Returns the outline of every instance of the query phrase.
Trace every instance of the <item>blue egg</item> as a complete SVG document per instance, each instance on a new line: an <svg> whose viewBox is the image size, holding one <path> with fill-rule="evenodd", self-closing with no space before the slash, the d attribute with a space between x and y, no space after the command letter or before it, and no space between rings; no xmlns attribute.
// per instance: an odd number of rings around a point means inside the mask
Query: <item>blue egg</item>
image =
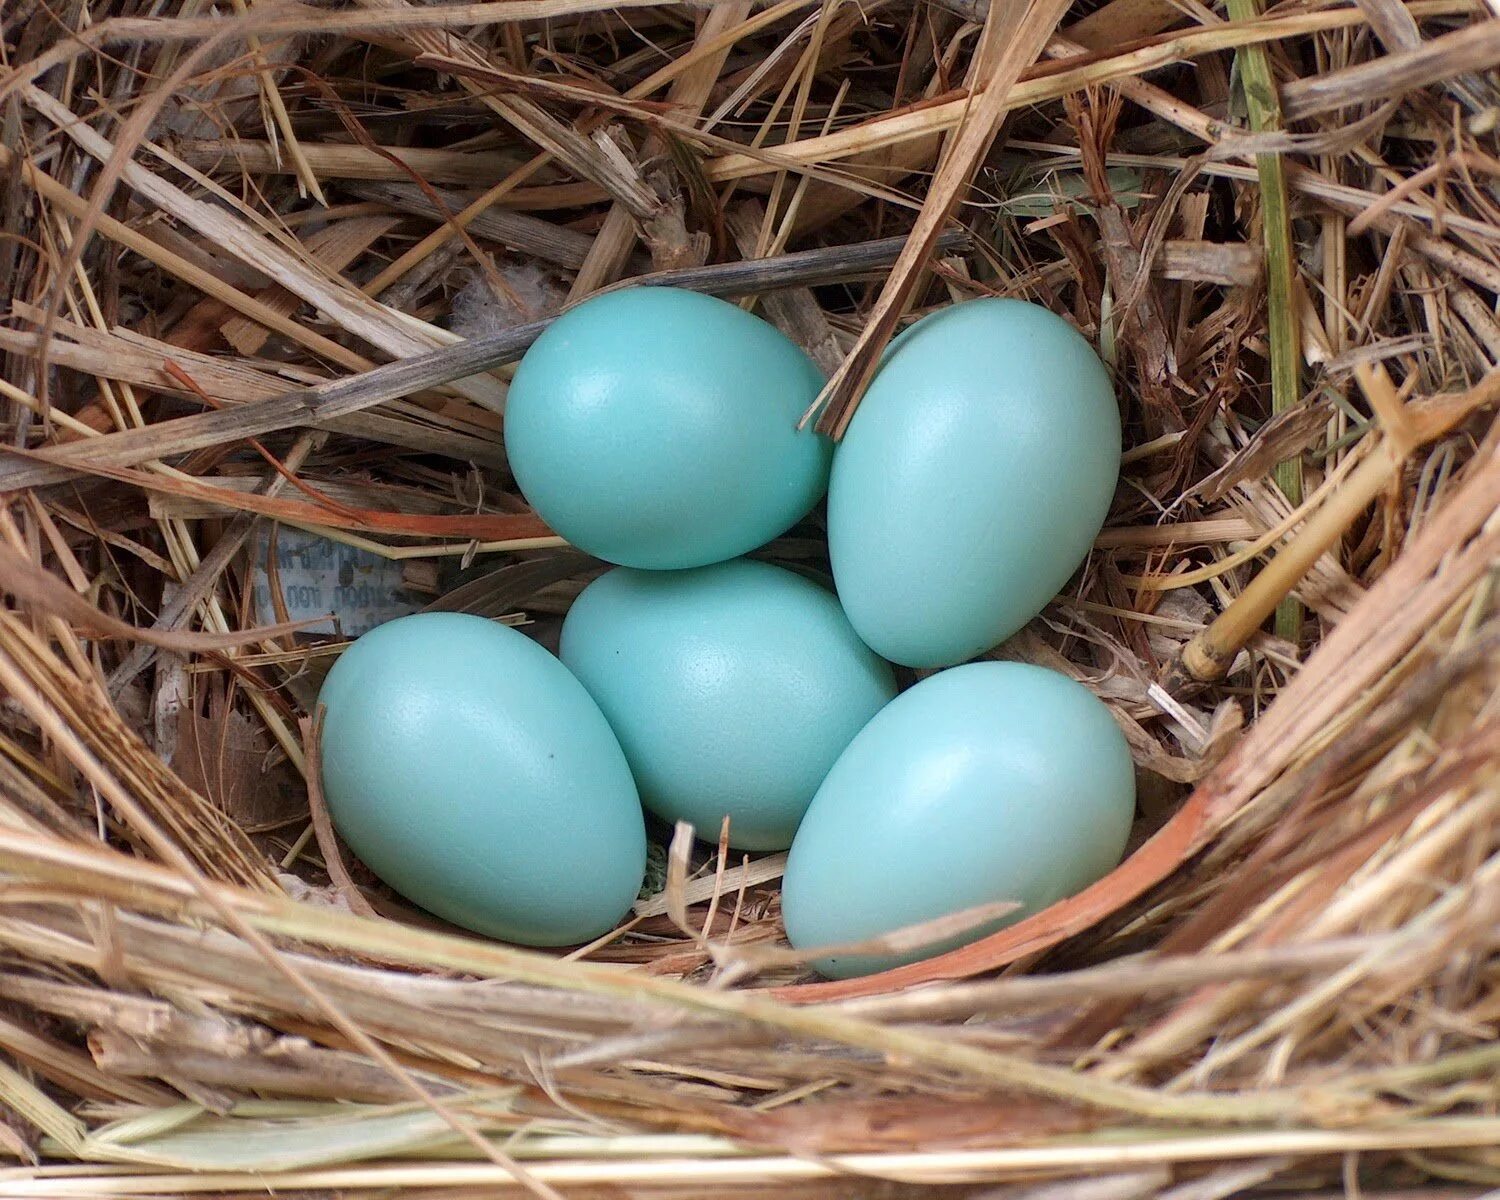
<svg viewBox="0 0 1500 1200"><path fill-rule="evenodd" d="M503 434L512 471L528 502L557 533L575 546L610 562L646 569L689 568L729 559L762 545L789 529L817 503L826 489L831 447L823 436L796 426L824 383L816 364L774 327L726 301L678 289L645 287L600 294L563 314L532 346L517 369L507 402Z"/></svg>
<svg viewBox="0 0 1500 1200"><path fill-rule="evenodd" d="M611 571L587 586L570 610L562 630L561 659L587 687L619 736L647 807L669 821L689 821L701 837L714 841L728 815L730 844L748 850L780 850L790 845L798 823L828 770L854 735L896 692L891 668L858 640L833 595L808 579L770 564L742 559L682 572Z"/></svg>
<svg viewBox="0 0 1500 1200"><path fill-rule="evenodd" d="M1006 299L981 299L955 305L924 318L894 340L836 452L828 494L829 546L836 587L853 626L871 647L892 661L916 667L944 667L972 658L1013 634L1041 611L1083 562L1107 514L1120 469L1121 424L1109 376L1091 347L1064 319L1037 305Z"/></svg>
<svg viewBox="0 0 1500 1200"><path fill-rule="evenodd" d="M1106 708L1088 689L1061 674L1031 665L982 661L927 677L880 711L851 742L820 787L795 837L784 877L782 900L786 931L793 946L806 949L855 944L945 916L1011 900L1021 907L987 925L905 954L834 954L815 963L824 975L843 979L897 966L967 943L1084 889L1116 867L1124 852L1134 812L1134 776L1126 739Z"/></svg>
<svg viewBox="0 0 1500 1200"><path fill-rule="evenodd" d="M326 710L321 737L322 781L331 818L353 851L381 878L418 905L455 924L508 941L534 945L567 945L589 940L611 929L638 895L646 865L644 823L636 788L617 739L584 688L551 654L519 632L476 616L437 612L392 620L356 640L335 663L318 698Z"/></svg>

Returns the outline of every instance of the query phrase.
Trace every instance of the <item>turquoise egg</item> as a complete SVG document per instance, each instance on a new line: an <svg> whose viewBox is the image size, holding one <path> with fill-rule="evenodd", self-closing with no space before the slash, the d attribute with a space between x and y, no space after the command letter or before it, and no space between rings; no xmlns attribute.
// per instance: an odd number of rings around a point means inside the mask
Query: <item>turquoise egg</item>
<svg viewBox="0 0 1500 1200"><path fill-rule="evenodd" d="M359 638L338 658L323 687L322 778L328 809L339 832L362 861L406 898L448 921L497 938L528 945L566 945L586 941L610 930L638 895L645 868L644 820L632 776L615 735L581 684L547 651L517 631L476 616L436 612L394 619Z"/></svg>
<svg viewBox="0 0 1500 1200"><path fill-rule="evenodd" d="M854 627L870 646L890 660L916 667L945 667L972 658L1019 630L1055 596L1083 561L1107 514L1119 472L1121 424L1108 373L1086 341L1064 319L1037 305L1006 299L980 299L952 306L920 320L893 342L836 452L829 489L829 546L836 588Z"/></svg>
<svg viewBox="0 0 1500 1200"><path fill-rule="evenodd" d="M780 850L790 846L799 821L830 767L861 727L896 694L892 670L856 637L833 594L798 574L766 563L741 559L678 573L615 569L589 584L568 613L561 635L561 657L599 704L620 739L647 807L669 821L689 821L702 838L716 841L725 815L729 816L731 845L748 850Z"/></svg>
<svg viewBox="0 0 1500 1200"><path fill-rule="evenodd" d="M564 313L530 348L516 371L507 402L503 431L511 469L527 501L558 534L584 551L613 563L648 569L689 568L729 559L762 545L789 529L817 503L826 489L831 448L825 437L796 426L824 384L816 364L773 326L725 301L684 290L646 287L601 294Z"/></svg>
<svg viewBox="0 0 1500 1200"><path fill-rule="evenodd" d="M1124 852L1134 810L1134 775L1126 740L1105 706L1083 686L1061 674L1030 665L986 661L958 667L924 679L880 711L851 742L824 780L795 837L783 882L782 904L787 936L802 950L854 944L955 913L1010 900L1022 907L987 925L907 953L834 955L814 963L825 976L844 978L890 968L968 943L1084 889L1117 866Z"/></svg>

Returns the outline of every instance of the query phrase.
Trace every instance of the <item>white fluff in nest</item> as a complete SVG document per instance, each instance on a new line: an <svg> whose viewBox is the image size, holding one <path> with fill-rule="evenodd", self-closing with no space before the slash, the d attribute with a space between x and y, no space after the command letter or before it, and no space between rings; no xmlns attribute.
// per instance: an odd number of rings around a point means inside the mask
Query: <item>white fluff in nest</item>
<svg viewBox="0 0 1500 1200"><path fill-rule="evenodd" d="M453 331L468 339L500 333L517 325L537 320L556 311L565 299L564 292L546 271L532 264L503 262L496 265L496 270L509 294L496 287L485 273L475 272L453 299L450 326Z"/></svg>

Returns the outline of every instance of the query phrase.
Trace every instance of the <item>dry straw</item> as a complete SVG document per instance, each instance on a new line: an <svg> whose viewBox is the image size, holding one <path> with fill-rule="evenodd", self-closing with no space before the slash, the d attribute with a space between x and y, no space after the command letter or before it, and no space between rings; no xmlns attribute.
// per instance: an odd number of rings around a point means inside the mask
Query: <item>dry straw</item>
<svg viewBox="0 0 1500 1200"><path fill-rule="evenodd" d="M1500 372L1500 18L1481 0L1293 4L930 0L356 2L115 5L18 1L0 7L0 412L0 1157L0 1196L343 1195L898 1195L924 1190L1029 1200L1216 1200L1237 1195L1454 1200L1500 1187L1500 614ZM748 860L679 841L652 893L616 934L563 956L520 951L433 926L347 857L323 819L305 742L318 676L343 643L250 603L257 571L280 594L268 540L308 531L388 561L423 602L551 629L595 564L560 543L515 494L498 436L508 370L566 299L642 280L696 288L753 306L804 345L832 376L820 422L843 429L886 342L910 316L975 295L1024 296L1066 315L1098 345L1118 380L1128 435L1121 489L1089 564L1041 618L995 653L1069 671L1112 705L1141 771L1135 851L1099 886L967 948L862 982L815 983L780 940L777 855ZM815 522L767 548L779 560L826 569Z"/></svg>

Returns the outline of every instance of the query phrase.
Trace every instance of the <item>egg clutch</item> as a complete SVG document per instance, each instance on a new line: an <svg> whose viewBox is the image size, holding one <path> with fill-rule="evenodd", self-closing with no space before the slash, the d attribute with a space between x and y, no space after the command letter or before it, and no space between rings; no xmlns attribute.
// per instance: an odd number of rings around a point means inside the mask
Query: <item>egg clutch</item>
<svg viewBox="0 0 1500 1200"><path fill-rule="evenodd" d="M1086 341L1060 316L1022 301L980 298L920 319L893 341L839 446L798 423L825 382L810 358L771 325L725 301L666 287L604 293L567 311L542 334L517 367L503 424L509 465L528 503L566 541L614 566L583 589L564 621L558 658L519 631L476 616L430 612L389 621L347 647L322 688L322 784L332 819L351 849L391 887L437 916L487 936L534 946L582 944L611 930L639 895L647 857L644 809L714 839L727 817L730 844L745 851L790 850L781 893L787 937L832 978L870 973L970 941L1090 886L1121 860L1134 812L1134 773L1124 736L1102 702L1066 675L1026 664L976 659L1034 618L1080 566L1103 522L1119 475L1121 424L1108 374ZM834 592L795 571L744 556L796 526L825 497ZM902 955L877 939L895 931L985 905L1004 911L986 926ZM937 671L899 694L894 664Z"/></svg>

